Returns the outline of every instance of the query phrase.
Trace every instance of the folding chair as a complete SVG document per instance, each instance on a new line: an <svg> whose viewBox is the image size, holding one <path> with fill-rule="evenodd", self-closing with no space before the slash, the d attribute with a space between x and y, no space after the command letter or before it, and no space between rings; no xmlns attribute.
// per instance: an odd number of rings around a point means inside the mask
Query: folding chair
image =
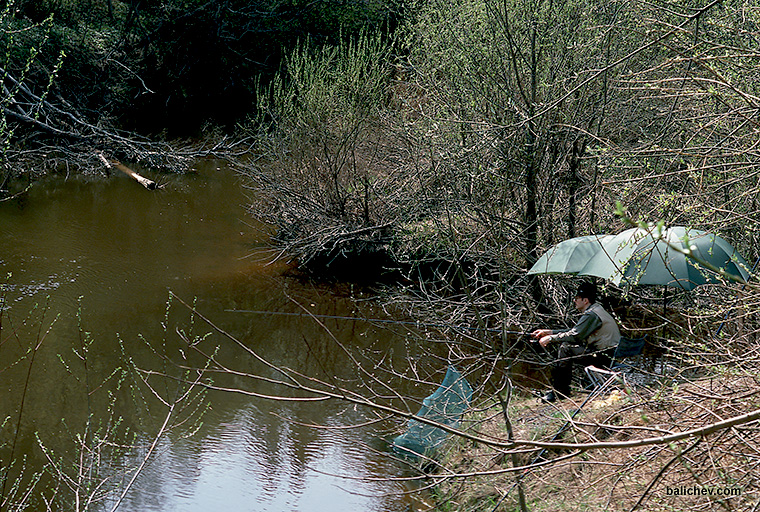
<svg viewBox="0 0 760 512"><path fill-rule="evenodd" d="M646 336L637 338L631 338L621 337L618 346L617 346L610 365L610 369L615 370L621 370L628 367L622 361L623 359L635 357L642 354L646 341Z"/></svg>
<svg viewBox="0 0 760 512"><path fill-rule="evenodd" d="M631 338L621 337L612 359L609 369L601 368L591 365L584 368L586 374L595 389L608 382L613 376L615 381L625 389L627 385L624 372L631 367L622 362L624 359L634 357L642 354L646 341L646 336L638 338Z"/></svg>

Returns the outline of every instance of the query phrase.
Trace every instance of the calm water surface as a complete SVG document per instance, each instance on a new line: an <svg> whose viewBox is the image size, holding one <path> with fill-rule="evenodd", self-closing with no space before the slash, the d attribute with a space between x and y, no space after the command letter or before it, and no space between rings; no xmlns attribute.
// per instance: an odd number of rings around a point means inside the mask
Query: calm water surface
<svg viewBox="0 0 760 512"><path fill-rule="evenodd" d="M136 393L115 385L114 371L124 367L124 357L134 360L139 367L179 376L178 363L199 364L184 340L213 331L175 300L168 302L169 290L268 360L321 379L359 386L356 368L340 346L364 361L384 360L402 371L410 345L403 335L359 320L325 320L323 326L308 318L232 312L236 309L298 313L305 309L323 315L381 315L368 305L360 312L351 292L312 285L284 276L282 265L269 265L262 242L267 232L244 213L248 200L237 176L209 161L188 175L156 178L165 185L160 191L147 191L126 177L94 178L56 176L45 179L20 198L0 204L0 274L7 277L0 343L0 417L9 419L3 430L2 463L25 456L31 461L27 472L45 462L39 443L74 464L71 446L91 413L103 415L111 403L142 447L102 461L99 469L119 474L123 487L144 458L153 433L165 418L166 409L154 395L170 399L183 387L172 380L150 377L155 394L145 385ZM412 500L399 494L408 487L390 479L404 475L402 466L387 456L388 422L354 429L343 428L372 420L371 413L342 402L283 402L210 390L186 424L180 424L161 437L147 464L127 494L108 493L94 509L133 511L243 511L346 512L410 510ZM240 371L277 376L218 334L211 334L198 344ZM215 383L264 394L282 393L263 382L219 376ZM25 389L18 440L11 441ZM19 359L40 339L34 358ZM421 397L430 389L403 390ZM92 340L84 358L82 346Z"/></svg>

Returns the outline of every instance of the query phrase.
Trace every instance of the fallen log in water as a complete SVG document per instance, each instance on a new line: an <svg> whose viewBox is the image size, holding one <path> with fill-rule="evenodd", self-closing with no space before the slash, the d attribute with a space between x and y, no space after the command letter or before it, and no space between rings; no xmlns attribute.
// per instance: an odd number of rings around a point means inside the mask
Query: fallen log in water
<svg viewBox="0 0 760 512"><path fill-rule="evenodd" d="M153 181L140 175L122 164L118 162L114 162L114 166L135 180L146 188L152 190L157 188L157 184Z"/></svg>
<svg viewBox="0 0 760 512"><path fill-rule="evenodd" d="M117 161L109 162L102 153L98 153L98 157L110 171L115 168L123 172L128 176L135 180L147 189L152 190L158 188L157 184L153 181L144 177Z"/></svg>

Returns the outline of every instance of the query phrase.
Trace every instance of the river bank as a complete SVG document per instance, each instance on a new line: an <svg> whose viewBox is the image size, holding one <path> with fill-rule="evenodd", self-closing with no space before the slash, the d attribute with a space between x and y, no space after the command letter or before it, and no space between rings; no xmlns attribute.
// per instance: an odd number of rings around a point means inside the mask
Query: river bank
<svg viewBox="0 0 760 512"><path fill-rule="evenodd" d="M508 434L501 406L497 403L483 404L467 416L464 426L468 432L496 441L511 438L528 442L512 451L472 443L462 439L451 442L444 456L446 470L432 475L438 510L451 512L476 511L520 511L519 486L524 494L527 511L594 510L750 510L757 502L760 490L753 468L757 462L756 422L760 405L760 387L755 378L724 375L688 382L661 381L651 387L632 387L610 390L587 402L588 395L581 394L555 404L541 404L530 394L518 389L509 405L513 437Z"/></svg>

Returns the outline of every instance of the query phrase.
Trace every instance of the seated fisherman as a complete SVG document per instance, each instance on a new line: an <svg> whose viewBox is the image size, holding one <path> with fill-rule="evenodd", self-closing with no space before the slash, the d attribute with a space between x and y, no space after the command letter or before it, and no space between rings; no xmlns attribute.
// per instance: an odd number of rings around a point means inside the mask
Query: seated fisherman
<svg viewBox="0 0 760 512"><path fill-rule="evenodd" d="M544 348L551 342L560 342L557 360L552 370L552 390L541 399L547 402L553 402L561 395L569 398L573 362L586 366L591 364L608 366L620 339L620 331L614 319L596 301L597 293L596 286L591 283L581 283L574 299L575 308L583 314L573 328L562 330L538 329L531 334Z"/></svg>

